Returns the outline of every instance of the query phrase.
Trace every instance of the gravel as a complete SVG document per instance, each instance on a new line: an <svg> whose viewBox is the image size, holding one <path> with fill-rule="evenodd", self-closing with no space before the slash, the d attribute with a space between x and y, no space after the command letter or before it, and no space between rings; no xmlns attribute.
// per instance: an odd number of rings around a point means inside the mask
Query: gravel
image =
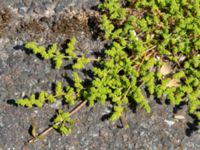
<svg viewBox="0 0 200 150"><path fill-rule="evenodd" d="M175 113L183 116L187 119L180 120L174 119L174 111L172 107L164 103L162 105L157 103L153 98L149 98L152 109L152 113L148 114L143 110L137 109L136 113L132 107L126 114L126 118L129 125L129 129L121 128L121 122L109 122L106 118L110 111L109 107L105 107L97 104L92 108L86 107L78 112L73 117L77 122L72 133L67 136L62 136L55 131L50 132L45 139L27 145L26 141L31 138L30 133L30 126L33 121L36 122L39 133L51 124L50 120L55 115L55 109L61 104L51 105L45 105L43 109L33 108L29 109L16 106L14 102L15 99L43 90L51 91L51 83L59 80L64 81L59 72L53 69L50 62L42 60L30 53L24 50L23 44L33 40L40 44L44 44L48 45L57 41L60 46L64 44L66 40L74 36L77 38L78 44L76 45L77 53L83 53L90 55L103 49L103 43L97 36L94 40L90 27L88 27L88 16L95 18L96 12L90 8L98 5L98 0L4 0L0 0L0 150L80 150L88 150L92 149L101 150L122 150L120 149L129 150L135 149L144 150L169 150L196 150L200 149L200 135L195 126L193 126L191 117L186 114L187 108L184 107Z"/></svg>

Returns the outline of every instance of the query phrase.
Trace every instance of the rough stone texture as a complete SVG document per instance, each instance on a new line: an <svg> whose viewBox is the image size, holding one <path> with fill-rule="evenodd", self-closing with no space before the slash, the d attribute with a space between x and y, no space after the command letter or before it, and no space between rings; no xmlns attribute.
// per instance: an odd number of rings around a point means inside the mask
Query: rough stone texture
<svg viewBox="0 0 200 150"><path fill-rule="evenodd" d="M130 127L127 129L121 128L121 124L119 121L112 123L106 120L106 115L110 112L109 107L104 107L98 104L93 109L86 107L72 117L77 121L72 134L68 136L60 136L56 131L52 131L45 139L28 145L26 142L30 137L29 130L32 121L36 122L39 131L41 131L50 125L49 120L55 115L55 109L60 105L45 105L43 109L34 108L30 109L14 106L14 99L42 90L51 90L51 83L58 80L64 81L57 70L52 69L49 61L44 61L23 49L23 44L28 41L33 40L40 44L50 44L55 42L59 42L59 46L63 45L65 41L73 36L77 38L78 42L76 46L77 53L85 53L90 56L94 52L103 49L103 43L97 38L96 40L92 39L92 35L88 26L88 16L95 16L96 13L90 8L98 4L98 0L4 0L0 0L0 150L80 150L94 150L92 149L101 150L120 150L125 149L130 150L135 149L148 150L175 150L196 150L200 149L200 133L191 131L196 129L187 122L193 120L185 113L186 108L179 109L177 114L185 116L186 120L176 120L173 116L173 108L165 104L160 105L150 98L152 109L152 113L148 114L144 111L139 109L135 112L128 110L126 117ZM67 74L72 73L68 70Z"/></svg>

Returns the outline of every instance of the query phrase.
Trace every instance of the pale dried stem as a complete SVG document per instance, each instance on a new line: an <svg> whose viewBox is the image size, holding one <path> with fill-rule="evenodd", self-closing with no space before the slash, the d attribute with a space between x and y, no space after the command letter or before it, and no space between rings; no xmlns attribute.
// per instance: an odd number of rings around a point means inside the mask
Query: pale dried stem
<svg viewBox="0 0 200 150"><path fill-rule="evenodd" d="M146 58L150 57L150 56L155 54L157 52L153 51L150 50L152 50L157 47L155 46L152 47L146 50L144 55L143 56L141 63L137 66L137 70L139 73L140 68L144 62Z"/></svg>
<svg viewBox="0 0 200 150"><path fill-rule="evenodd" d="M34 137L29 140L28 139L28 143L32 143L38 141L39 139L39 137L43 137L50 132L53 128L53 126L51 126L47 128L40 133L35 137ZM74 114L80 109L88 102L86 101L82 101L84 102L81 102L69 112L69 115L72 116ZM62 122L58 123L56 124L58 125Z"/></svg>

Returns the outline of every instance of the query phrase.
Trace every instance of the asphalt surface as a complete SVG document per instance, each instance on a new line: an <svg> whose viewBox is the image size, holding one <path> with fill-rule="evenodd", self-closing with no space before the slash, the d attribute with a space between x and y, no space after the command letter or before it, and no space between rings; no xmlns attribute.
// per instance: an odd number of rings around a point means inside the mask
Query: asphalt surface
<svg viewBox="0 0 200 150"><path fill-rule="evenodd" d="M47 45L57 42L61 48L69 38L76 37L78 42L76 48L76 53L84 53L89 56L103 49L103 41L96 35L95 28L95 22L89 23L98 14L93 8L98 4L98 0L4 0L0 0L0 150L94 150L134 150L196 150L200 149L200 135L190 116L187 115L187 109L184 105L181 109L176 110L164 102L160 104L155 101L152 96L148 98L152 107L152 113L148 114L143 110L139 109L135 110L132 105L125 116L129 125L128 129L122 128L121 122L111 122L107 120L107 116L110 112L109 103L107 107L96 104L94 108L84 107L72 117L77 121L72 134L66 136L62 136L55 131L50 132L44 139L31 144L26 144L27 140L31 138L30 129L32 122L36 122L38 133L51 125L51 120L55 114L55 110L62 106L58 101L55 105L46 104L43 109L33 108L30 109L21 107L15 105L14 101L18 98L43 90L51 91L52 82L59 81L65 81L60 74L65 73L70 74L73 72L64 70L58 71L52 69L51 62L42 60L36 56L24 50L23 45L28 41L34 41L38 43ZM183 117L185 119L174 119L175 114ZM89 64L88 68L92 67Z"/></svg>

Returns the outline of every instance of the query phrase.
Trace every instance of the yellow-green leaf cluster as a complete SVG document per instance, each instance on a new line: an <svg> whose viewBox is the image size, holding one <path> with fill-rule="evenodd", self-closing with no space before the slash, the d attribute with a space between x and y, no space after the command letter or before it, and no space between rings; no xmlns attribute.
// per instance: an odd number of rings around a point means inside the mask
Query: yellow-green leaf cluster
<svg viewBox="0 0 200 150"><path fill-rule="evenodd" d="M59 110L57 116L54 118L53 123L54 123L53 128L57 130L63 135L69 134L71 133L74 121L71 119L69 112L64 112L63 110Z"/></svg>
<svg viewBox="0 0 200 150"><path fill-rule="evenodd" d="M34 106L41 108L42 108L45 102L47 101L51 103L54 103L56 101L55 96L44 91L42 91L38 94L37 98L35 94L32 94L29 98L25 98L16 100L16 103L19 105L24 106L30 108Z"/></svg>

